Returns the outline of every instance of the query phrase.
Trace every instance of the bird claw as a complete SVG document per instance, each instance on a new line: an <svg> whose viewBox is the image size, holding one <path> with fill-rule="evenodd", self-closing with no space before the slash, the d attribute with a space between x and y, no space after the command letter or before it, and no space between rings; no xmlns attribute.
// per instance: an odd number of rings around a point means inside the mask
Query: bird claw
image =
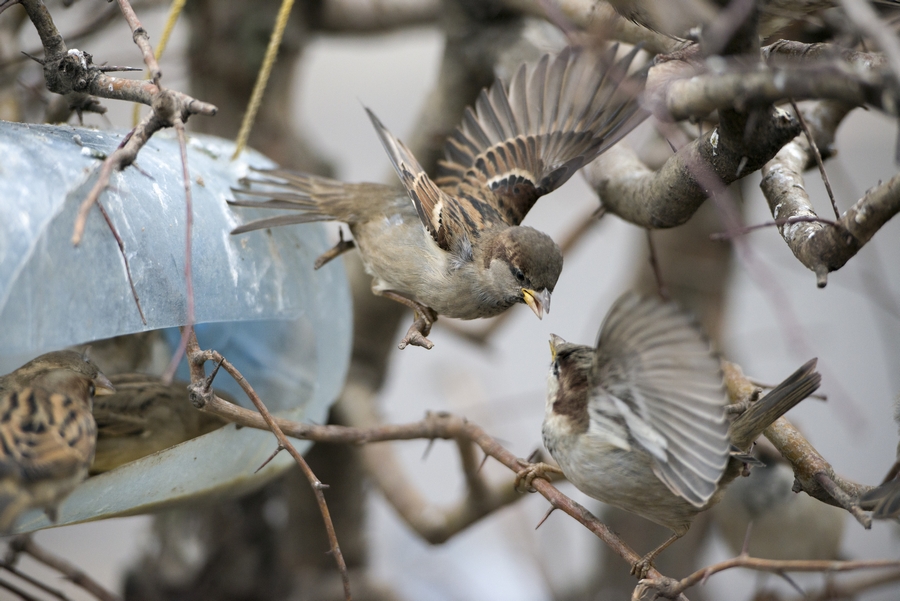
<svg viewBox="0 0 900 601"><path fill-rule="evenodd" d="M632 564L630 573L641 580L645 579L647 574L653 566L652 561L653 557L649 557L652 553L643 557Z"/></svg>
<svg viewBox="0 0 900 601"><path fill-rule="evenodd" d="M514 489L518 492L522 493L529 492L536 492L532 485L534 478L542 478L548 481L552 482L553 478L549 474L558 474L563 475L562 470L556 467L543 462L533 463L522 459L518 459L518 464L524 467L516 473L516 478L514 484Z"/></svg>
<svg viewBox="0 0 900 601"><path fill-rule="evenodd" d="M409 345L418 346L430 350L434 345L427 337L434 322L437 318L436 314L429 309L431 315L424 311L420 314L417 310L415 314L415 320L398 346L399 349L404 349Z"/></svg>

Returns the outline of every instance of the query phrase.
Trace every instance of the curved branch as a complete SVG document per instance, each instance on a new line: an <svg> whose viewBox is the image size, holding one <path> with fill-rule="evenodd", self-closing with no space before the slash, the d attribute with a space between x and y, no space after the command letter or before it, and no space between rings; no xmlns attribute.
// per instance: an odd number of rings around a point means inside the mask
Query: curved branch
<svg viewBox="0 0 900 601"><path fill-rule="evenodd" d="M757 170L774 156L779 149L800 132L800 124L785 111L771 109L765 117L751 119L746 115L724 111L719 127L682 148L657 171L653 171L641 162L632 150L621 144L612 148L584 169L583 173L607 210L636 225L651 229L674 227L687 221L710 195L709 182L712 177L726 185Z"/></svg>
<svg viewBox="0 0 900 601"><path fill-rule="evenodd" d="M864 246L884 224L900 211L900 174L887 181L871 189L831 225L810 221L795 221L779 226L780 233L791 250L801 263L816 274L818 287L827 285L827 274L840 268ZM774 218L779 221L802 217L813 218L817 216L804 184L803 172L814 163L814 153L806 138L799 136L781 150L762 170L761 188ZM819 103L800 107L817 146L827 149L833 143L835 129L850 108L845 105L834 103Z"/></svg>

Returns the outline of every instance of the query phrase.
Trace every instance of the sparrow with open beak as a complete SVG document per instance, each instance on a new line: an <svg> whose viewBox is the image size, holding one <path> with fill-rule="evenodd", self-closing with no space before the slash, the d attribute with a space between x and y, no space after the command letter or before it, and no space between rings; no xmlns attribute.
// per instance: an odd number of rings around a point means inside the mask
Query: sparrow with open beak
<svg viewBox="0 0 900 601"><path fill-rule="evenodd" d="M552 361L542 433L544 444L568 480L588 496L637 514L672 530L673 536L633 566L633 571L643 576L657 554L687 532L695 515L717 503L727 484L740 474L752 443L768 425L819 387L820 377L814 370L816 360L809 362L759 400L751 404L731 424L726 417L727 399L719 360L694 320L672 303L627 293L614 304L604 321L595 347L570 344L554 334L551 338ZM544 471L560 471L544 464L527 466L519 475L528 483Z"/></svg>
<svg viewBox="0 0 900 601"><path fill-rule="evenodd" d="M495 316L517 303L527 304L539 318L549 310L550 297L562 269L562 252L548 235L520 224L539 197L556 189L581 168L628 133L648 115L637 102L646 78L646 70L627 75L637 49L616 62L617 45L603 51L567 48L555 57L545 56L533 67L521 66L507 88L499 81L480 95L473 110L467 109L463 122L445 144L445 159L440 162L435 180L429 177L407 147L384 127L371 111L367 111L402 183L402 188L371 183L353 184L281 170L264 171L265 180L255 180L251 189L235 191L269 201L234 200L232 205L294 210L298 213L258 220L236 228L234 234L280 225L318 221L342 221L349 225L368 273L373 276L373 292L400 302L415 311L415 320L400 345L433 346L427 337L438 314L467 320ZM344 241L317 261L320 266L353 245Z"/></svg>
<svg viewBox="0 0 900 601"><path fill-rule="evenodd" d="M42 355L0 379L0 498L0 534L10 533L16 518L25 510L33 507L44 508L50 518L54 521L57 505L75 486L87 477L96 442L96 425L90 409L95 395L111 394L115 390L110 382L90 360L76 351L58 351Z"/></svg>

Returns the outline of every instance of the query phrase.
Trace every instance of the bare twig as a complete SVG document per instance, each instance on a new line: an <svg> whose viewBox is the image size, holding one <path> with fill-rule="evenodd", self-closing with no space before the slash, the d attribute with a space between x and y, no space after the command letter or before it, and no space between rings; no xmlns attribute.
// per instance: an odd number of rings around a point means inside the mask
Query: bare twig
<svg viewBox="0 0 900 601"><path fill-rule="evenodd" d="M743 227L731 231L711 234L709 239L716 240L728 240L740 235L744 235L753 231L770 227L787 225L797 223L823 223L834 226L836 222L814 216L801 216L803 215L784 219L768 221L763 223Z"/></svg>
<svg viewBox="0 0 900 601"><path fill-rule="evenodd" d="M644 581L657 589L663 597L673 598L689 588L708 579L711 575L730 569L738 567L780 574L787 572L819 572L828 573L872 569L895 568L900 567L900 561L894 560L835 561L831 560L776 560L756 558L745 555L738 556L698 570L680 581L656 581L653 577Z"/></svg>
<svg viewBox="0 0 900 601"><path fill-rule="evenodd" d="M147 326L147 321L144 314L133 279L125 250L124 243L103 205L98 200L97 205L99 210L115 239L124 263L127 279L136 305L143 324Z"/></svg>
<svg viewBox="0 0 900 601"><path fill-rule="evenodd" d="M185 328L189 333L187 345L187 353L191 374L191 398L195 403L204 401L212 397L211 381L205 377L204 365L206 361L213 361L226 370L241 387L253 403L259 413L255 415L264 421L265 429L271 431L278 441L280 447L288 451L300 468L309 482L316 498L321 512L331 546L331 550L341 574L346 601L352 600L347 567L340 549L323 491L327 486L320 482L302 456L290 442L278 424L278 420L271 415L250 384L237 369L216 351L202 351L191 328Z"/></svg>
<svg viewBox="0 0 900 601"><path fill-rule="evenodd" d="M117 0L120 8L132 32L134 42L139 48L142 54L144 62L150 72L153 83L159 86L159 81L162 75L151 45L149 41L149 35L142 25L128 0Z"/></svg>
<svg viewBox="0 0 900 601"><path fill-rule="evenodd" d="M53 588L47 585L36 578L22 571L15 567L14 563L16 559L15 554L10 554L14 556L0 564L0 568L5 569L18 578L24 580L29 584L44 591L50 595L64 601L69 601L69 597L65 595L62 591Z"/></svg>
<svg viewBox="0 0 900 601"><path fill-rule="evenodd" d="M0 588L3 588L11 592L16 595L24 601L40 601L39 599L27 593L20 588L5 580L0 579Z"/></svg>
<svg viewBox="0 0 900 601"><path fill-rule="evenodd" d="M17 554L24 553L39 562L63 574L67 579L88 592L101 601L119 601L119 597L110 592L88 575L72 564L48 552L34 542L30 535L19 535L12 539L8 544L11 552Z"/></svg>
<svg viewBox="0 0 900 601"><path fill-rule="evenodd" d="M826 172L821 154L803 115L799 109L796 102L792 98L791 103L796 116L802 127L812 153L815 159L832 206L836 219L840 219L840 214L830 182Z"/></svg>
<svg viewBox="0 0 900 601"><path fill-rule="evenodd" d="M649 254L649 262L656 282L658 295L665 300L671 300L670 294L663 278L652 237L652 229L645 229Z"/></svg>
<svg viewBox="0 0 900 601"><path fill-rule="evenodd" d="M460 447L463 468L471 479L465 495L451 506L436 506L423 496L406 475L404 468L390 444L364 445L360 450L362 460L372 481L386 500L391 504L406 523L425 540L433 544L440 544L496 510L521 499L522 495L514 490L514 478L488 483L480 473L480 468L471 452L471 442L465 441L466 447ZM374 393L366 386L348 383L340 399L334 406L334 411L340 422L352 427L363 428L380 427L383 423L375 410Z"/></svg>
<svg viewBox="0 0 900 601"><path fill-rule="evenodd" d="M187 327L182 329L180 342L170 361L169 365L163 376L163 381L167 383L171 382L187 346L188 336L192 333L195 322L195 304L192 274L192 229L193 221L192 198L192 188L188 166L187 152L184 127L184 123L177 114L174 118L174 125L178 139L182 162L186 212L185 265L185 276L187 311Z"/></svg>

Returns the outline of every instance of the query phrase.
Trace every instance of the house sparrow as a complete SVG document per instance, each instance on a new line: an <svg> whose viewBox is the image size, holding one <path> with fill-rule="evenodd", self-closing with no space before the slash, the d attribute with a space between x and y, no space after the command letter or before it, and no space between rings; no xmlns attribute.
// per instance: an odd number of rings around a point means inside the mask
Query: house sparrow
<svg viewBox="0 0 900 601"><path fill-rule="evenodd" d="M42 355L0 379L0 504L0 533L9 534L16 518L28 508L43 507L54 521L57 504L87 476L96 441L96 426L90 410L94 396L113 393L113 386L91 361L75 351L58 351Z"/></svg>
<svg viewBox="0 0 900 601"><path fill-rule="evenodd" d="M220 428L227 423L219 417L198 410L190 403L187 383L177 381L166 385L158 378L141 374L117 374L109 377L116 390L115 394L98 398L93 405L93 414L97 424L97 437L96 452L90 470L92 474L104 472ZM217 391L220 397L228 397L225 393Z"/></svg>
<svg viewBox="0 0 900 601"><path fill-rule="evenodd" d="M388 131L368 108L367 112L401 180L403 188L370 183L353 184L281 170L263 171L268 189L235 190L246 195L270 198L266 201L234 200L232 205L294 210L300 212L251 222L235 229L233 234L280 225L318 221L343 221L349 225L368 273L373 276L373 293L401 302L415 311L415 320L399 346L433 347L427 336L438 315L466 319L493 317L517 303L527 304L540 319L549 309L550 297L562 269L562 252L548 235L520 224L539 197L558 188L580 168L627 134L648 115L637 102L646 78L646 68L630 76L626 73L638 49L615 61L616 45L604 52L567 48L555 57L545 56L533 67L520 66L507 91L499 80L480 94L473 110L467 109L463 122L445 144L445 157L432 181L406 146ZM353 245L344 241L317 260L317 268Z"/></svg>
<svg viewBox="0 0 900 601"><path fill-rule="evenodd" d="M739 478L729 486L720 503L712 509L713 518L730 549L736 554L742 553L749 528L748 553L754 557L779 560L840 560L840 549L847 512L841 508L829 505L807 495L793 492L795 476L792 467L764 438L756 448L756 455L767 465L753 468L748 478Z"/></svg>
<svg viewBox="0 0 900 601"><path fill-rule="evenodd" d="M860 506L864 509L872 511L872 517L876 519L900 519L900 443L898 443L896 461L889 470L882 483L878 486L861 495L860 500ZM894 401L894 419L900 428L900 395Z"/></svg>
<svg viewBox="0 0 900 601"><path fill-rule="evenodd" d="M657 554L687 532L694 517L720 500L725 486L745 468L740 458L768 425L815 390L821 381L813 359L773 390L747 408L730 425L726 418L726 395L720 363L695 321L671 303L627 293L612 306L601 327L596 348L568 343L556 335L551 336L552 361L542 433L544 444L568 480L588 496L637 514L674 531L672 537L633 566L634 573L644 574ZM520 471L520 478L529 479L557 469L539 464Z"/></svg>

